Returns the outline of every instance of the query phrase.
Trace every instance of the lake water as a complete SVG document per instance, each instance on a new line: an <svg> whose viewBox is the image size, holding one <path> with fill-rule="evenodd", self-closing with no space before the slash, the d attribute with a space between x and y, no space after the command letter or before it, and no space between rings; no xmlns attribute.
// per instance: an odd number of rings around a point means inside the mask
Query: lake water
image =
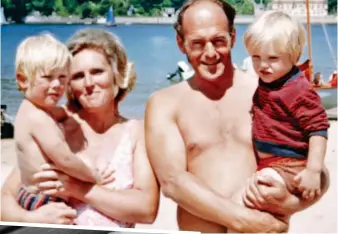
<svg viewBox="0 0 338 234"><path fill-rule="evenodd" d="M9 115L14 117L23 97L21 93L16 89L14 70L14 64L16 48L25 37L48 31L52 33L59 39L64 42L77 30L89 27L104 28L117 34L123 42L128 54L129 60L134 61L137 74L137 83L134 91L130 93L121 105L121 113L128 117L143 118L144 112L145 104L151 93L172 84L166 80L166 75L176 69L177 62L181 60L186 60L184 55L178 49L175 38L175 32L172 25L123 25L116 27L107 27L100 25L5 25L1 27L1 103L7 105ZM312 51L314 67L314 72L321 71L325 80L327 80L329 75L336 69L324 32L322 25L312 25ZM242 38L248 25L237 25L237 41L232 53L233 60L237 65L241 66L243 59L248 56L243 45ZM334 57L337 58L337 25L325 25L334 53ZM307 60L307 48L305 48L301 61Z"/></svg>

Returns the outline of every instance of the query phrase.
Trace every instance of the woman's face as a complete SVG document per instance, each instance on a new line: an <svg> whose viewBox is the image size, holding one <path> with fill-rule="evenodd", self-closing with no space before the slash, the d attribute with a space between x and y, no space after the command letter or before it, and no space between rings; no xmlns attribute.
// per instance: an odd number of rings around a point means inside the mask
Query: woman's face
<svg viewBox="0 0 338 234"><path fill-rule="evenodd" d="M70 72L71 73L70 84L69 84L72 92L75 97L79 102L84 109L96 109L104 106L109 105L114 98L113 86L115 85L114 83L112 66L108 62L106 58L103 54L98 51L91 49L84 49L75 55L72 60Z"/></svg>

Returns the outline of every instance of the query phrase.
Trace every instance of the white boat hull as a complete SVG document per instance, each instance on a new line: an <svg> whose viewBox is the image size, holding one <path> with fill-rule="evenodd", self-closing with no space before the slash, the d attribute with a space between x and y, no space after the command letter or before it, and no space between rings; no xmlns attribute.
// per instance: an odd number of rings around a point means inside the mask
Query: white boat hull
<svg viewBox="0 0 338 234"><path fill-rule="evenodd" d="M330 109L336 107L337 107L337 88L330 88L326 89L318 89L316 90L320 97L321 97L322 105L323 105L325 109Z"/></svg>

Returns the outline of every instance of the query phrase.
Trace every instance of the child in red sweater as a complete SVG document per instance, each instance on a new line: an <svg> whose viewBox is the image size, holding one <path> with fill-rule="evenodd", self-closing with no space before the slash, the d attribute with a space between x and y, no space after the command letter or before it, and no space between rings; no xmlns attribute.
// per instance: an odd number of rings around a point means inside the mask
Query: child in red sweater
<svg viewBox="0 0 338 234"><path fill-rule="evenodd" d="M267 11L250 26L244 36L245 47L252 58L254 68L259 77L259 84L253 98L253 144L258 157L258 169L262 175L269 175L283 183L291 193L301 196L305 199L312 200L321 193L321 175L323 167L327 141L327 131L329 125L325 109L321 106L321 99L304 75L296 65L300 57L305 44L305 30L300 23L285 13L276 11Z"/></svg>

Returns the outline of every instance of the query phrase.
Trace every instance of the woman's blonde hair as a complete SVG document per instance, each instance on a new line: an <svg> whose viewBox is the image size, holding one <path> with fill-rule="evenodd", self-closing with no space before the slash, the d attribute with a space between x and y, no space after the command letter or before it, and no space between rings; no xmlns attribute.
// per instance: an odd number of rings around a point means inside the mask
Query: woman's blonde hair
<svg viewBox="0 0 338 234"><path fill-rule="evenodd" d="M17 49L15 62L16 76L20 75L25 78L29 82L34 81L36 74L39 70L46 71L52 71L57 68L65 68L69 66L71 59L71 55L69 51L65 45L59 41L52 35L48 33L44 33L40 35L28 37L20 43ZM23 91L23 89L17 84L19 90Z"/></svg>
<svg viewBox="0 0 338 234"><path fill-rule="evenodd" d="M114 75L114 86L119 88L115 92L115 103L117 104L123 100L126 96L128 92L132 90L135 84L136 78L136 74L134 68L134 63L128 62L126 52L122 44L117 36L109 32L102 29L95 29L91 28L78 31L68 40L66 44L69 50L73 56L85 49L91 49L96 50L104 54L108 62L112 67ZM69 85L67 92L67 97L69 102L71 102L81 108L81 106L78 102L73 96Z"/></svg>
<svg viewBox="0 0 338 234"><path fill-rule="evenodd" d="M249 53L268 45L272 45L276 51L281 52L285 52L289 54L292 62L296 64L301 56L303 50L306 42L305 30L303 26L299 21L285 13L280 11L266 11L257 19L250 25L248 29L244 35L244 43Z"/></svg>

